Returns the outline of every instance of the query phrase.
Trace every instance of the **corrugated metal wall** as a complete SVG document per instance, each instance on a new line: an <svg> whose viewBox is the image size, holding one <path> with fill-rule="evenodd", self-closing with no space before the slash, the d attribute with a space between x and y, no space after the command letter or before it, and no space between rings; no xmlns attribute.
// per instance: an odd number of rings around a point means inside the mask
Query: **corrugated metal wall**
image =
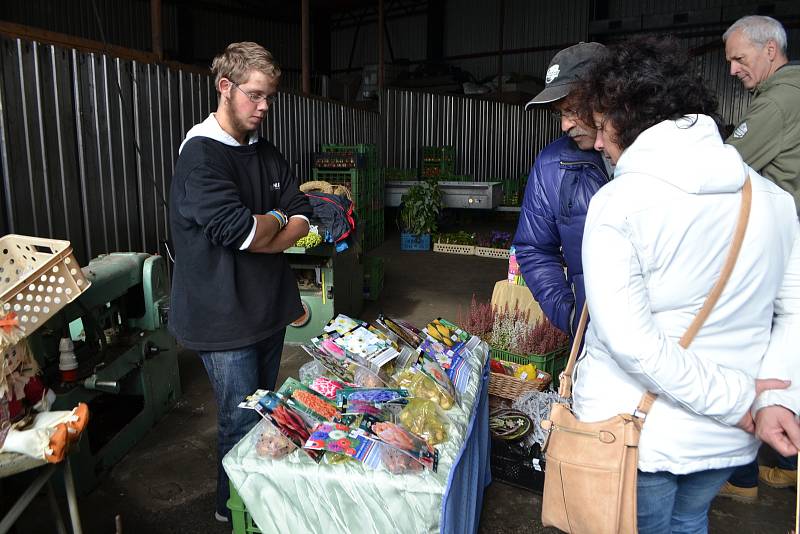
<svg viewBox="0 0 800 534"><path fill-rule="evenodd" d="M194 58L212 58L231 42L250 40L261 44L271 51L284 67L294 70L300 69L300 25L268 20L268 11L259 16L244 16L236 2L231 2L232 12L227 12L221 7L210 10L201 3L196 4L164 2L162 6L162 47L168 57L177 58L180 40L185 40L184 47L190 46ZM102 42L104 38L110 44L145 51L151 51L150 0L71 0L65 1L43 0L4 1L0 7L0 19L16 23ZM102 32L94 10L94 6L103 25ZM190 36L181 34L188 29L192 30Z"/></svg>
<svg viewBox="0 0 800 534"><path fill-rule="evenodd" d="M470 98L390 89L382 93L381 110L384 131L383 150L387 167L418 168L420 163L421 146L454 146L456 154L456 173L470 176L476 181L490 181L518 176L529 171L537 152L560 134L558 123L542 108L526 111L520 106Z"/></svg>
<svg viewBox="0 0 800 534"><path fill-rule="evenodd" d="M14 39L1 39L0 44L0 200L2 204L0 235L11 232L70 240L81 263L99 254L117 251L165 252L160 244L167 236L167 214L163 201L168 193L178 146L186 131L216 108L216 94L209 76ZM379 133L378 114L349 108L333 102L311 99L283 92L261 129L263 134L277 145L301 177L309 175L310 155L322 143L376 142Z"/></svg>

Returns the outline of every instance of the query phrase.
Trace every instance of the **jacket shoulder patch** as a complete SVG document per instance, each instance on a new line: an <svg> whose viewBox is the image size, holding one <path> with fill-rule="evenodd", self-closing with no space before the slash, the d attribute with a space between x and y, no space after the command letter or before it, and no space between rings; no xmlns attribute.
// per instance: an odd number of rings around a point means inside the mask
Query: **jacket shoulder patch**
<svg viewBox="0 0 800 534"><path fill-rule="evenodd" d="M739 139L743 138L746 134L748 130L748 128L746 122L742 122L735 130L734 129L733 136L735 139Z"/></svg>

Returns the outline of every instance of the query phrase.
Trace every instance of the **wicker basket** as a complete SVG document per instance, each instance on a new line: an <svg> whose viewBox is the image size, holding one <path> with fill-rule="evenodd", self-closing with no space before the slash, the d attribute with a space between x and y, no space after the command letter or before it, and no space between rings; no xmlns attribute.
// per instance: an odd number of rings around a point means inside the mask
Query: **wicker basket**
<svg viewBox="0 0 800 534"><path fill-rule="evenodd" d="M506 375L492 372L490 376L488 394L511 400L515 400L524 394L533 391L544 391L548 386L552 380L551 374L537 368L537 380L523 380L510 375ZM504 362L508 365L515 369L519 364ZM538 379L539 374L544 375Z"/></svg>

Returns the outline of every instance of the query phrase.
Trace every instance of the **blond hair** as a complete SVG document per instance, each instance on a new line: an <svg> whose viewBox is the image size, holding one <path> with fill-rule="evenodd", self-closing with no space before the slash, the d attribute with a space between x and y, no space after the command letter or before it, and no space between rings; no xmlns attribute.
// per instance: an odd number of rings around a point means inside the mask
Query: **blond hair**
<svg viewBox="0 0 800 534"><path fill-rule="evenodd" d="M281 68L270 52L257 43L251 42L230 43L223 53L215 57L211 66L212 72L215 76L215 85L218 89L220 79L224 77L236 83L246 83L245 77L252 70L257 70L270 77L276 78L281 75Z"/></svg>

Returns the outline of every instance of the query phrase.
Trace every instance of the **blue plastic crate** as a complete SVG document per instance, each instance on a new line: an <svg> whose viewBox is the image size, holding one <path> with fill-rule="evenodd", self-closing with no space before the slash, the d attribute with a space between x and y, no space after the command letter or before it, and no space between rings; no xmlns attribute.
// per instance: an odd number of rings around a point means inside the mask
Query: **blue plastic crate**
<svg viewBox="0 0 800 534"><path fill-rule="evenodd" d="M401 233L401 250L410 251L428 251L431 247L431 239L430 234L422 234L418 235L407 233Z"/></svg>

